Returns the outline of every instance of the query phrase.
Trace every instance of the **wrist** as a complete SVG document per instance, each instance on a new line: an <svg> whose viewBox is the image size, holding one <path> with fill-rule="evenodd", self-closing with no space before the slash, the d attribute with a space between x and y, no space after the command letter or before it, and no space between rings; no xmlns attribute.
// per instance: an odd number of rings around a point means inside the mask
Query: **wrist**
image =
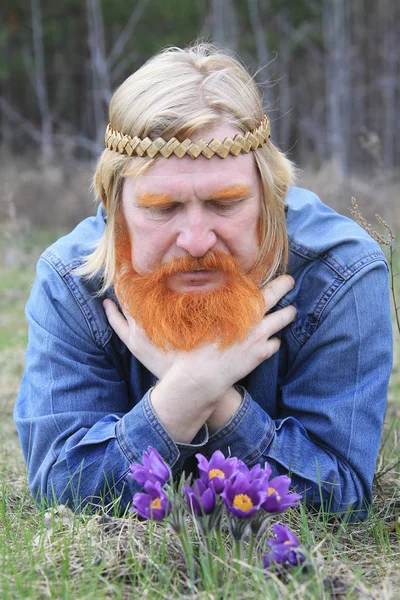
<svg viewBox="0 0 400 600"><path fill-rule="evenodd" d="M150 399L153 410L163 426L176 443L190 444L215 408L216 399L204 397L204 393L191 378L179 376L176 372L169 371L165 377L158 383L151 393Z"/></svg>
<svg viewBox="0 0 400 600"><path fill-rule="evenodd" d="M167 386L173 389L179 389L190 395L190 398L209 404L213 408L215 407L220 398L226 392L226 387L220 387L218 380L210 380L209 373L205 374L202 369L197 367L193 361L186 363L186 357L183 357L179 360L175 361L163 380Z"/></svg>
<svg viewBox="0 0 400 600"><path fill-rule="evenodd" d="M207 420L207 424L210 434L211 435L223 427L229 422L239 409L243 400L242 394L234 387L230 387L222 397L218 399L217 405Z"/></svg>

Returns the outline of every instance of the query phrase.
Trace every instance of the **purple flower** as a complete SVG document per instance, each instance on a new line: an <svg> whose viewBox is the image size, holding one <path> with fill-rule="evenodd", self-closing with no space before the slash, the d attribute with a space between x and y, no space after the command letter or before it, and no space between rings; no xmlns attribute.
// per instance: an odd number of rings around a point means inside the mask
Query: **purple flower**
<svg viewBox="0 0 400 600"><path fill-rule="evenodd" d="M148 452L144 451L142 457L143 465L133 463L130 467L130 474L140 485L144 487L146 482L150 482L154 483L159 482L163 485L171 478L171 471L158 452L153 448L149 446L148 448Z"/></svg>
<svg viewBox="0 0 400 600"><path fill-rule="evenodd" d="M288 527L277 523L272 526L275 535L275 539L271 539L268 543L271 547L278 546L283 544L287 546L294 547L298 547L300 544L296 536L290 531Z"/></svg>
<svg viewBox="0 0 400 600"><path fill-rule="evenodd" d="M210 513L215 509L216 498L214 489L210 487L207 487L201 479L197 479L194 483L192 487L184 485L184 492L188 506L192 509L195 514L199 516Z"/></svg>
<svg viewBox="0 0 400 600"><path fill-rule="evenodd" d="M272 563L280 564L286 566L296 566L301 564L305 561L305 557L299 549L300 543L294 534L285 526L278 524L274 524L273 528L276 538L268 541L268 545L272 548L269 552L264 555L264 568L268 569Z"/></svg>
<svg viewBox="0 0 400 600"><path fill-rule="evenodd" d="M243 473L239 472L236 476L231 479L226 481L224 490L221 495L225 502L226 506L231 513L237 517L242 518L246 518L251 516L259 510L261 504L265 499L266 493L260 489L258 480L252 481Z"/></svg>
<svg viewBox="0 0 400 600"><path fill-rule="evenodd" d="M292 506L296 506L302 497L300 494L288 494L288 492L291 480L288 476L284 475L285 476L279 476L269 481L264 479L264 488L267 494L266 499L262 502L262 507L266 512L273 513L280 513Z"/></svg>
<svg viewBox="0 0 400 600"><path fill-rule="evenodd" d="M257 480L262 484L266 483L268 480L271 474L272 470L269 464L267 463L266 462L263 469L260 464L256 464L251 470L249 474L251 480L253 481Z"/></svg>
<svg viewBox="0 0 400 600"><path fill-rule="evenodd" d="M134 510L142 517L146 519L158 520L162 520L170 513L170 504L167 495L162 489L160 481L156 481L155 483L147 482L144 487L147 493L136 493L133 497L133 507L129 510Z"/></svg>
<svg viewBox="0 0 400 600"><path fill-rule="evenodd" d="M218 495L223 491L225 485L225 481L235 473L236 471L241 469L244 463L235 457L230 458L226 458L220 450L214 452L209 461L201 454L196 454L200 474L200 478L206 487L212 487Z"/></svg>

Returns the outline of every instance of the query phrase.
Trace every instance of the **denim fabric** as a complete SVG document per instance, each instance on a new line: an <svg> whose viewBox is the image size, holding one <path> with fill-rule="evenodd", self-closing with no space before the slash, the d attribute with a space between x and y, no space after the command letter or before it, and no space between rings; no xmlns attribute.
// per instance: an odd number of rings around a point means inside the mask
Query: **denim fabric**
<svg viewBox="0 0 400 600"><path fill-rule="evenodd" d="M240 409L224 427L210 436L205 424L191 444L177 444L166 431L152 409L150 392L156 381L153 375L132 355L108 325L101 303L103 298L95 297L100 283L96 280L85 282L73 272L104 231L106 217L100 206L96 216L87 219L45 251L37 264L37 276L26 309L29 331L25 370L15 408L15 419L28 469L31 494L77 505L104 493L121 496L124 507L138 488L125 478L131 462L138 460L150 444L160 452L175 474L199 451L209 456L217 448L243 459L250 467L268 460L275 475L290 472L294 486L311 502L324 504L333 512L344 512L349 507L361 511L371 500L371 486L379 446L392 361L392 333L387 266L381 248L356 223L330 209L309 191L292 187L287 198L287 227L290 242L289 271L297 284L278 304L276 309L293 303L298 312L296 320L281 332L281 350L238 383L244 397ZM115 298L111 288L107 296Z"/></svg>

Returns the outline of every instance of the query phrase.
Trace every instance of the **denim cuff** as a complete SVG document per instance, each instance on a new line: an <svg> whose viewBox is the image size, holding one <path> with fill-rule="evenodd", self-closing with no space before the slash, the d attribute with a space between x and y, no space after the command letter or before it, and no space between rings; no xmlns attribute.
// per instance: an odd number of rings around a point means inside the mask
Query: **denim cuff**
<svg viewBox="0 0 400 600"><path fill-rule="evenodd" d="M180 455L179 460L177 465L177 469L181 468L186 460L192 456L204 447L208 443L209 439L209 434L207 426L205 422L190 444L176 442Z"/></svg>
<svg viewBox="0 0 400 600"><path fill-rule="evenodd" d="M242 394L243 400L240 407L227 424L210 436L207 446L207 454L211 454L216 450L229 450L229 455L242 459L249 467L255 464L262 455L265 454L273 439L275 434L275 425L273 420L269 416L251 397L244 387L237 385L236 388Z"/></svg>
<svg viewBox="0 0 400 600"><path fill-rule="evenodd" d="M153 388L150 388L142 399L132 410L119 420L116 426L116 436L122 450L130 462L141 463L143 452L150 446L156 449L171 469L173 474L179 470L187 459L208 443L209 438L207 424L203 425L190 444L175 442L161 423L153 409L150 398L150 394Z"/></svg>

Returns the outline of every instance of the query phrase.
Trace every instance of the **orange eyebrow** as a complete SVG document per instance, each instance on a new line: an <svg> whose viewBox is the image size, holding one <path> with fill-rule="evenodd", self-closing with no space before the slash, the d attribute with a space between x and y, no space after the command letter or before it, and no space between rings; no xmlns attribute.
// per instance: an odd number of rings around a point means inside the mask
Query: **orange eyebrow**
<svg viewBox="0 0 400 600"><path fill-rule="evenodd" d="M216 199L231 199L240 197L248 195L251 191L249 187L242 185L235 185L237 186L232 186L215 191L212 196Z"/></svg>
<svg viewBox="0 0 400 600"><path fill-rule="evenodd" d="M166 194L148 193L144 193L137 196L136 195L136 199L139 205L142 206L156 207L161 206L172 203L172 197Z"/></svg>
<svg viewBox="0 0 400 600"><path fill-rule="evenodd" d="M145 192L136 196L136 200L140 206L157 207L164 206L173 202L173 199L170 195L161 193L155 193ZM214 191L210 199L214 199L227 200L237 198L248 195L251 191L249 187L244 185L237 185L219 189Z"/></svg>

